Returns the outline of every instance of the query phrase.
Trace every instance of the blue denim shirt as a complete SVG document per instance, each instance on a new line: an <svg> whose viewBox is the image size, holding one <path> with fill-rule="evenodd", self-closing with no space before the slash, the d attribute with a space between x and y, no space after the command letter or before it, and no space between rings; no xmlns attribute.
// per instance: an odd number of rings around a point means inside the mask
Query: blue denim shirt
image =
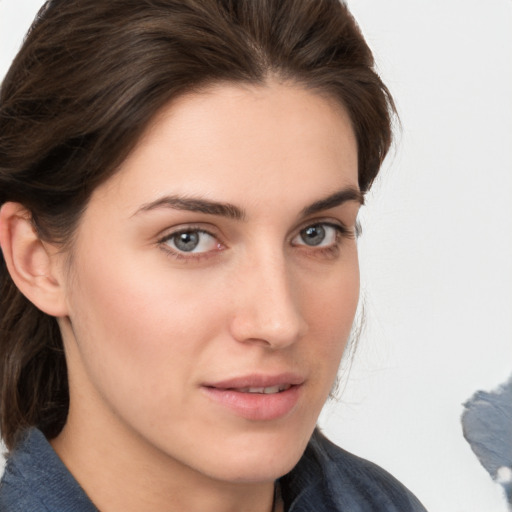
<svg viewBox="0 0 512 512"><path fill-rule="evenodd" d="M341 449L330 442L318 430L314 433L302 458L292 472L279 479L286 512L426 512L419 501L401 484L381 468ZM58 457L42 433L36 429L31 429L8 459L4 475L0 483L0 512L99 512Z"/></svg>

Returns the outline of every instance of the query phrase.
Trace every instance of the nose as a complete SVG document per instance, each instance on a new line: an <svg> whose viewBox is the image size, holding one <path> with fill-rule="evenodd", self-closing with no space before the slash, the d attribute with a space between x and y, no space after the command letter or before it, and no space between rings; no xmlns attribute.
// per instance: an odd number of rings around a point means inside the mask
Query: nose
<svg viewBox="0 0 512 512"><path fill-rule="evenodd" d="M244 343L257 343L272 349L282 349L294 343L305 335L307 328L307 324L301 310L300 303L300 285L293 276L293 272L287 267L285 256L281 254L255 258L240 271L234 296L233 316L231 320L231 335L238 341Z"/></svg>

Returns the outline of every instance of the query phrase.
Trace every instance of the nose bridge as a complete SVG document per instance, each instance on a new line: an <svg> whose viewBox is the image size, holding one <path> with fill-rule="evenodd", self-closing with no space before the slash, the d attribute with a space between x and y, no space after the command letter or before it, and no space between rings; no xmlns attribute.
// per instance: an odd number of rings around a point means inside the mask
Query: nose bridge
<svg viewBox="0 0 512 512"><path fill-rule="evenodd" d="M283 250L275 248L271 250L267 247L254 255L243 268L236 299L235 316L233 320L233 334L236 339L243 342L254 341L262 342L274 348L281 348L293 343L305 333L307 326L301 312L299 290L294 285L292 273Z"/></svg>

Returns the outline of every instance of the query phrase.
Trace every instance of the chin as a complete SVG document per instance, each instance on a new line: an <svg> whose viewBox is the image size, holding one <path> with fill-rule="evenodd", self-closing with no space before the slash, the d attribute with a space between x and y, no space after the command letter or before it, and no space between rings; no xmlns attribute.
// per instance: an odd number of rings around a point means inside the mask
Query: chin
<svg viewBox="0 0 512 512"><path fill-rule="evenodd" d="M290 472L298 462L302 456L309 440L313 427L310 432L301 435L291 432L268 432L256 435L247 433L246 435L219 443L219 450L209 462L210 469L206 471L213 477L219 480L241 483L249 483L273 481Z"/></svg>
<svg viewBox="0 0 512 512"><path fill-rule="evenodd" d="M218 480L237 483L258 483L274 481L279 478L290 472L298 462L303 452L288 455L278 460L270 460L260 457L251 458L244 457L237 460L224 460L221 465L215 468L212 472L211 476Z"/></svg>

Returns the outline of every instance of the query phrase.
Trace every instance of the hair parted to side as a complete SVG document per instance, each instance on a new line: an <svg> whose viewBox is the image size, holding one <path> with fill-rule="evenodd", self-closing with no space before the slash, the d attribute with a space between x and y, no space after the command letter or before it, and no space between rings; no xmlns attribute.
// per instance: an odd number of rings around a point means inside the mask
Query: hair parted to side
<svg viewBox="0 0 512 512"><path fill-rule="evenodd" d="M337 100L349 113L358 143L360 190L367 191L377 174L391 143L394 106L389 92L375 72L372 54L346 6L336 0L49 0L40 11L2 85L0 95L0 205L8 201L20 202L31 212L33 224L43 240L65 244L70 242L75 228L93 190L115 173L159 110L179 95L225 81L263 85L270 77L316 90ZM29 426L38 426L49 439L59 434L66 420L69 401L66 366L60 333L56 319L39 311L16 288L2 259L0 267L0 431L8 448L13 449L20 433Z"/></svg>

